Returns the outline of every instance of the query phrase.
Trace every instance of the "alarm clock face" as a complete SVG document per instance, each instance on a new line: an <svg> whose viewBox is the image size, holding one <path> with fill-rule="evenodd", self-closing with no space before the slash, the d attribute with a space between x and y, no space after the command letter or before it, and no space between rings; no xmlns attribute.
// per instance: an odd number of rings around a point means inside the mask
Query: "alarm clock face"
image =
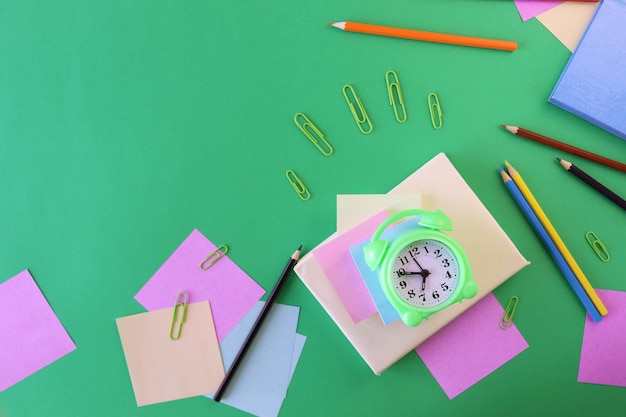
<svg viewBox="0 0 626 417"><path fill-rule="evenodd" d="M423 239L412 242L399 251L392 263L391 268L393 289L403 301L413 306L423 308L429 308L437 306L445 302L457 289L459 282L459 262L453 251L449 247L437 240L429 239Z"/></svg>

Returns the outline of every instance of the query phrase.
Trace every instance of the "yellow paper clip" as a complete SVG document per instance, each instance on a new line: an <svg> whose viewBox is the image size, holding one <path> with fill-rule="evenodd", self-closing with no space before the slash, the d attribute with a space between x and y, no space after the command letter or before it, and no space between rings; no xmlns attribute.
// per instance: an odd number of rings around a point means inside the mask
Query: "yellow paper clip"
<svg viewBox="0 0 626 417"><path fill-rule="evenodd" d="M220 259L228 252L228 247L224 244L219 246L204 259L199 265L200 269L204 270L208 269Z"/></svg>
<svg viewBox="0 0 626 417"><path fill-rule="evenodd" d="M442 111L437 93L430 93L428 96L428 103L431 120L432 124L435 129L439 129L443 126Z"/></svg>
<svg viewBox="0 0 626 417"><path fill-rule="evenodd" d="M390 70L386 72L385 76L389 98L390 104L393 108L394 113L396 120L400 123L404 123L407 119L407 114L403 99L403 98L398 76L394 70ZM396 103L395 96L397 96L398 103ZM403 115L400 118L400 112ZM398 109L399 106L401 110Z"/></svg>
<svg viewBox="0 0 626 417"><path fill-rule="evenodd" d="M183 324L185 320L187 306L188 300L188 294L185 292L179 292L176 297L173 315L170 332L170 340L178 340L180 337Z"/></svg>
<svg viewBox="0 0 626 417"><path fill-rule="evenodd" d="M332 147L325 138L323 134L311 121L305 114L301 113L294 114L294 122L298 127L320 151L323 155L328 156L332 155L334 151ZM302 119L305 121L302 122L298 119Z"/></svg>
<svg viewBox="0 0 626 417"><path fill-rule="evenodd" d="M508 302L500 323L500 327L505 330L509 328L512 324L514 315L519 301L519 298L516 296L511 296Z"/></svg>
<svg viewBox="0 0 626 417"><path fill-rule="evenodd" d="M344 85L343 89L343 94L360 131L364 134L368 134L372 132L373 128L373 124L369 118L361 100L358 98L354 89L351 85ZM353 103L353 100L358 108L358 112ZM348 94L349 90L351 94ZM353 97L351 99L350 95Z"/></svg>
<svg viewBox="0 0 626 417"><path fill-rule="evenodd" d="M308 200L311 196L310 192L302 181L293 170L286 170L286 176L292 186L298 195L302 200Z"/></svg>
<svg viewBox="0 0 626 417"><path fill-rule="evenodd" d="M593 231L588 231L585 236L588 243L589 243L596 254L602 262L608 262L610 259L610 255L605 245Z"/></svg>

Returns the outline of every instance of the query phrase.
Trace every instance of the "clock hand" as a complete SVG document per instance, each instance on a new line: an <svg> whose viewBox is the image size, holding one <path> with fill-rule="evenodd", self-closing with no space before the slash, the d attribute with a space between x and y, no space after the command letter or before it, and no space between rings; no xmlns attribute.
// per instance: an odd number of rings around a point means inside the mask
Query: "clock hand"
<svg viewBox="0 0 626 417"><path fill-rule="evenodd" d="M397 272L401 275L419 275L423 277L424 279L430 275L430 272L426 270L418 271L420 272L408 271L403 271L401 270Z"/></svg>
<svg viewBox="0 0 626 417"><path fill-rule="evenodd" d="M423 271L418 272L408 271L409 272L400 270L399 273L401 275L420 275L420 277L423 273Z"/></svg>
<svg viewBox="0 0 626 417"><path fill-rule="evenodd" d="M423 269L417 260L418 259L412 258L418 266L420 269L420 270L424 270Z"/></svg>
<svg viewBox="0 0 626 417"><path fill-rule="evenodd" d="M421 271L420 275L425 278L429 276L430 274L430 272L422 267L421 266L417 260L418 259L412 258L418 266L419 267Z"/></svg>

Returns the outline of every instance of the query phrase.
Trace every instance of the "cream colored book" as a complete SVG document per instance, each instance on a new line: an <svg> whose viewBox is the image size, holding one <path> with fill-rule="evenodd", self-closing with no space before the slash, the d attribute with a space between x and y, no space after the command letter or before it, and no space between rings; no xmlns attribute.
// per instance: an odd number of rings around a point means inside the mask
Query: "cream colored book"
<svg viewBox="0 0 626 417"><path fill-rule="evenodd" d="M457 171L445 154L440 153L390 191L389 194L404 194L421 195L421 207L429 210L440 209L451 219L454 229L450 234L463 246L468 255L479 290L476 296L437 313L416 327L408 327L401 320L384 326L378 314L373 314L355 325L311 250L301 258L294 270L313 295L343 332L375 374L380 374L452 320L525 266L529 264ZM406 208L392 198L388 206L382 199L372 199L367 202L372 205L369 210L360 209L352 224L357 224L384 210L397 210L415 208L408 198ZM319 245L324 244L340 235L336 232ZM340 213L344 219L346 213Z"/></svg>

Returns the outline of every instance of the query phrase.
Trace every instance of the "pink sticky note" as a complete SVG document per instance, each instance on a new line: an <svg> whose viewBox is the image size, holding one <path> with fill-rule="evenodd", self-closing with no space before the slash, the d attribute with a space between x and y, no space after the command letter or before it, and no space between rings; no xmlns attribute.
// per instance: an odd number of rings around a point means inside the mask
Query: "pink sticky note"
<svg viewBox="0 0 626 417"><path fill-rule="evenodd" d="M514 0L523 21L526 21L542 13L555 7L564 1L550 0Z"/></svg>
<svg viewBox="0 0 626 417"><path fill-rule="evenodd" d="M377 309L361 276L351 256L349 248L372 236L378 227L388 216L386 212L382 212L337 237L326 244L316 249L313 253L346 309L355 324L375 313Z"/></svg>
<svg viewBox="0 0 626 417"><path fill-rule="evenodd" d="M36 372L76 349L76 346L57 317L29 272L25 270L0 285L0 391L4 390Z"/></svg>
<svg viewBox="0 0 626 417"><path fill-rule="evenodd" d="M206 270L201 269L200 265L217 247L197 230L193 231L136 295L135 299L149 311L172 307L179 292L186 291L189 295L189 302L210 301L218 340L222 340L260 299L265 291L227 256L222 257Z"/></svg>
<svg viewBox="0 0 626 417"><path fill-rule="evenodd" d="M626 292L606 290L595 290L605 305L609 313L596 323L587 315L584 331L578 377L579 382L626 387L626 357L623 353L626 349L626 300Z"/></svg>
<svg viewBox="0 0 626 417"><path fill-rule="evenodd" d="M500 329L500 323L504 310L491 292L469 309L415 349L418 354L446 394L451 399L458 395L507 362L529 346L514 324L506 330Z"/></svg>

